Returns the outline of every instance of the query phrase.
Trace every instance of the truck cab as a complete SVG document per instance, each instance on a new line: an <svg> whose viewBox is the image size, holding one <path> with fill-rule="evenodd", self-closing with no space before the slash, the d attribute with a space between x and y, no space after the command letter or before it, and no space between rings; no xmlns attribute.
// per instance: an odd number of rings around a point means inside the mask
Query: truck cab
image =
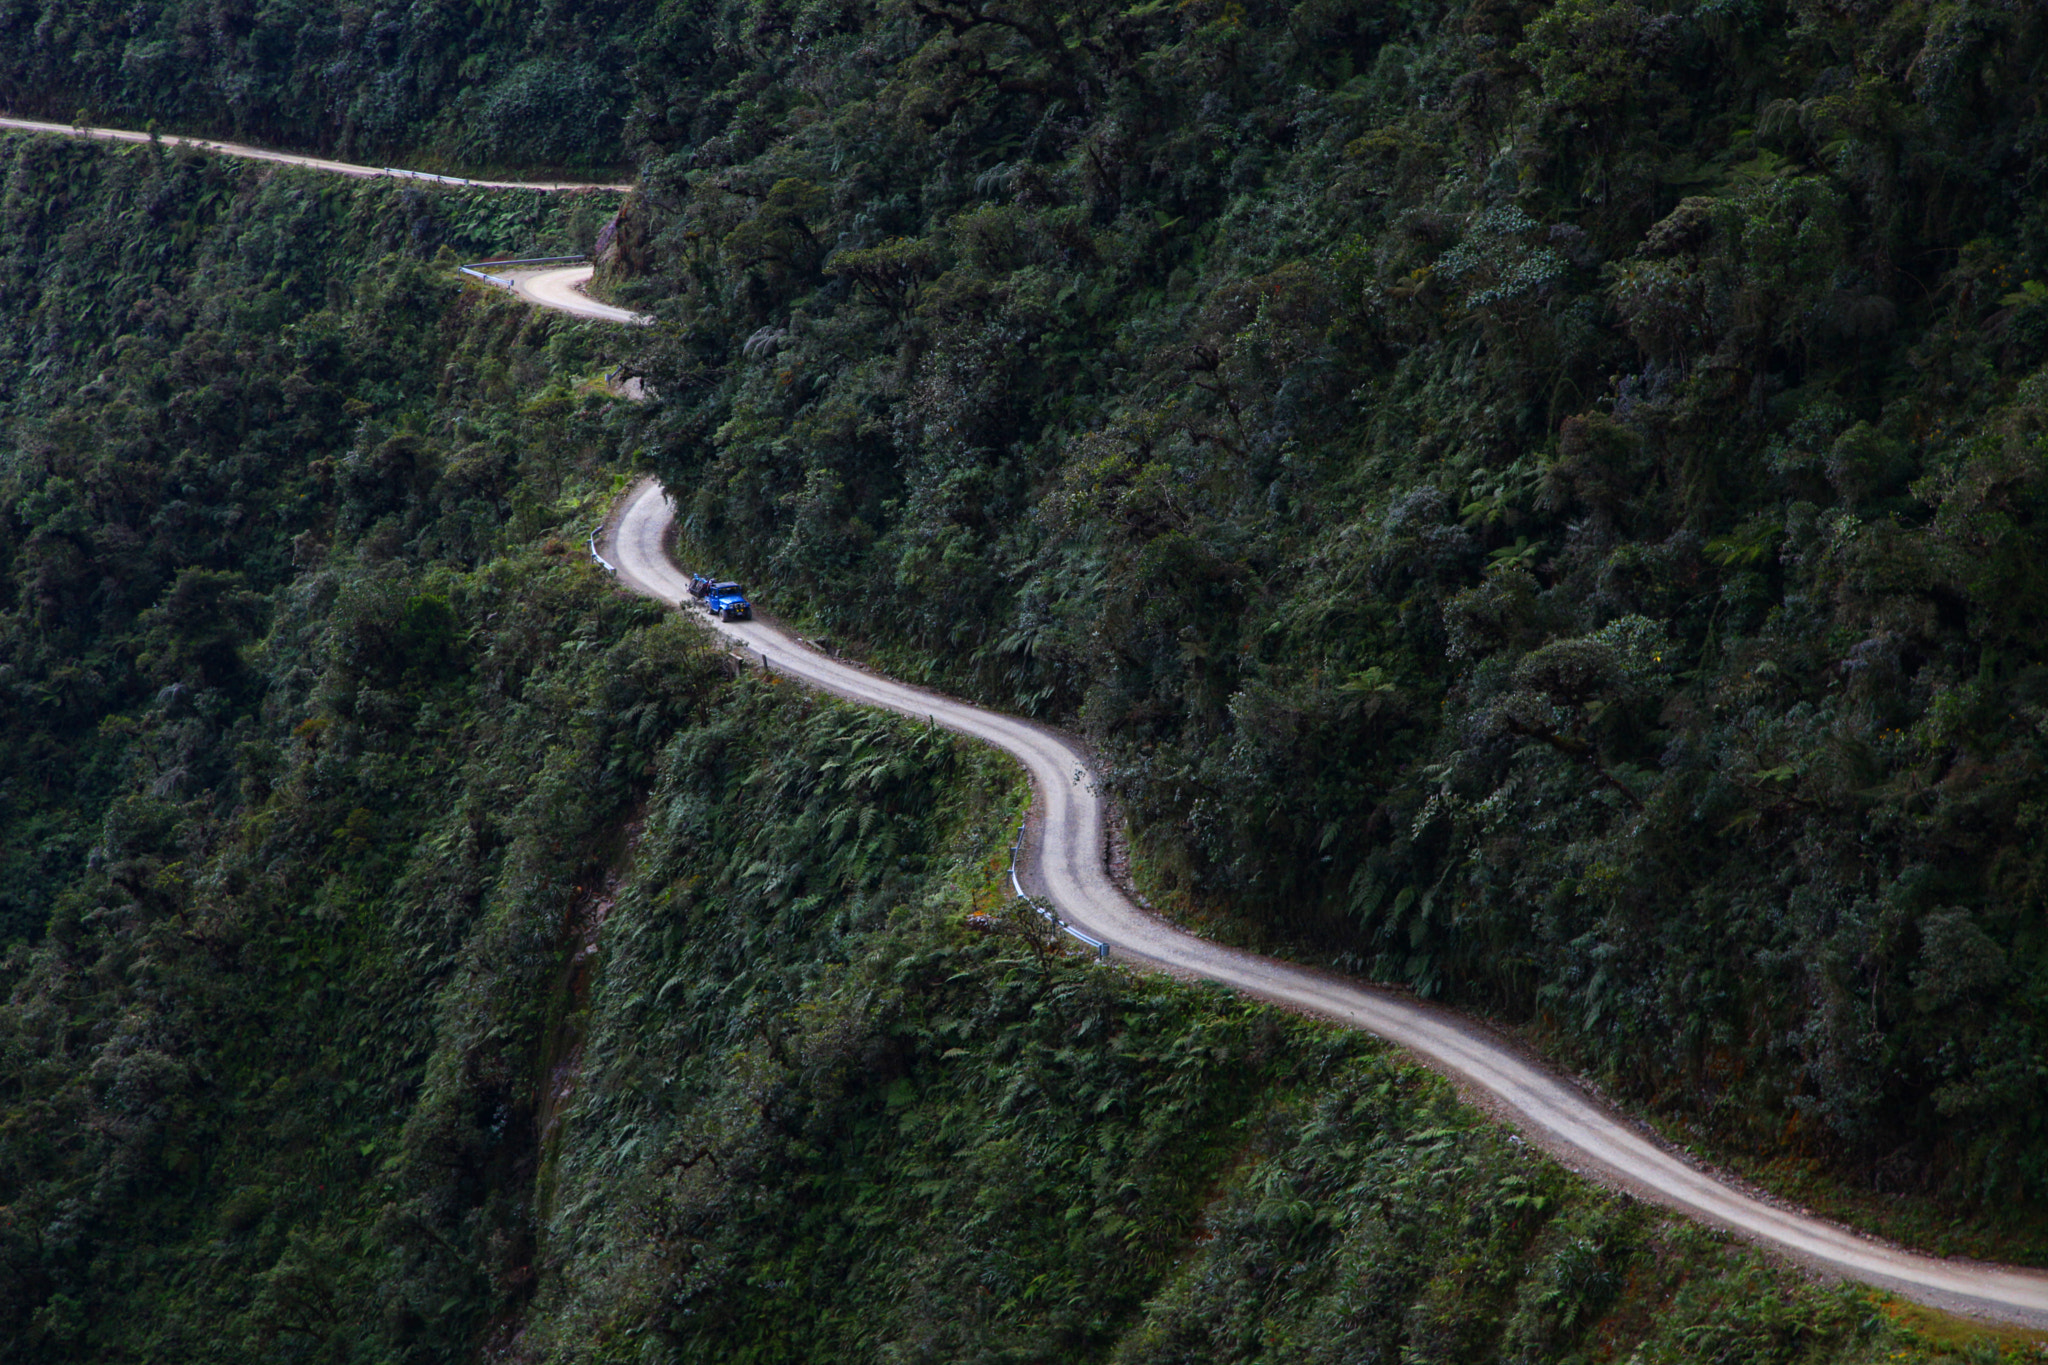
<svg viewBox="0 0 2048 1365"><path fill-rule="evenodd" d="M715 616L727 621L740 621L752 619L751 607L738 582L711 582L702 596L705 607Z"/></svg>

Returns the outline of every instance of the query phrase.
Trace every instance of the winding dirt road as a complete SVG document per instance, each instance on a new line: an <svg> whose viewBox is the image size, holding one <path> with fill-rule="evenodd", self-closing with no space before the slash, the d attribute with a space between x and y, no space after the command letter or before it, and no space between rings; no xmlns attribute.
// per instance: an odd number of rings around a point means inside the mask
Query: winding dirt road
<svg viewBox="0 0 2048 1365"><path fill-rule="evenodd" d="M1024 870L1068 921L1109 945L1118 959L1184 976L1211 979L1257 997L1351 1025L1396 1043L1470 1090L1481 1104L1574 1169L1823 1271L1884 1288L1938 1308L2036 1328L2048 1328L2048 1273L1934 1258L1912 1253L1753 1197L1695 1168L1592 1097L1473 1020L1347 979L1210 943L1141 911L1113 884L1105 868L1105 812L1089 757L1075 741L1055 731L875 675L814 651L770 624L713 622L714 629L760 654L770 668L840 696L922 718L1005 749L1026 766L1036 787L1037 836ZM620 582L636 592L689 610L687 579L665 550L674 513L661 486L646 480L630 491L606 540ZM591 271L584 265L522 274L512 288L534 303L587 318L639 324L648 319L591 299L579 289ZM165 138L224 154L305 166L353 176L403 175L499 188L626 190L630 186L456 180L209 141ZM0 128L132 142L148 141L146 134L0 118Z"/></svg>
<svg viewBox="0 0 2048 1365"><path fill-rule="evenodd" d="M232 142L166 135L159 139L166 146L186 146L229 156L305 167L358 178L390 177L426 180L450 185L547 191L603 190L628 193L632 185L568 182L535 182L461 178L393 168L369 166L304 155L274 151ZM0 117L0 131L12 130L127 143L147 143L152 135L140 131L74 126L20 118Z"/></svg>
<svg viewBox="0 0 2048 1365"><path fill-rule="evenodd" d="M544 270L512 270L504 273L512 282L512 291L533 303L579 317L632 325L649 325L653 318L601 302L589 296L584 287L594 275L594 266L588 263Z"/></svg>
<svg viewBox="0 0 2048 1365"><path fill-rule="evenodd" d="M1108 943L1115 958L1181 975L1211 979L1257 997L1364 1029L1412 1051L1427 1064L1480 1094L1480 1102L1569 1167L1716 1226L1817 1269L1878 1286L1935 1307L2028 1326L2048 1327L2048 1274L1930 1257L1906 1251L1753 1197L1701 1171L1477 1022L1343 978L1207 942L1137 908L1105 871L1105 810L1089 757L1073 739L1040 725L982 709L833 660L765 622L711 622L713 629L762 656L771 669L848 699L901 712L996 745L1026 765L1036 789L1037 845L1024 863L1036 885L1072 924ZM687 577L665 550L674 512L663 489L650 479L629 492L607 541L620 582L642 594L692 611Z"/></svg>

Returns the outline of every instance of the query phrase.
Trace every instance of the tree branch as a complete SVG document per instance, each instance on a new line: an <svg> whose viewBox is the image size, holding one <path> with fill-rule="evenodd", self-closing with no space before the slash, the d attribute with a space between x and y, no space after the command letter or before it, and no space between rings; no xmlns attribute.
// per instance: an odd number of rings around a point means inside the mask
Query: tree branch
<svg viewBox="0 0 2048 1365"><path fill-rule="evenodd" d="M1547 726L1530 725L1503 710L1502 718L1507 730L1518 735L1538 740L1558 751L1587 765L1604 782L1620 793L1639 811L1644 809L1644 802L1634 791L1617 777L1601 762L1596 747L1584 740L1562 734Z"/></svg>

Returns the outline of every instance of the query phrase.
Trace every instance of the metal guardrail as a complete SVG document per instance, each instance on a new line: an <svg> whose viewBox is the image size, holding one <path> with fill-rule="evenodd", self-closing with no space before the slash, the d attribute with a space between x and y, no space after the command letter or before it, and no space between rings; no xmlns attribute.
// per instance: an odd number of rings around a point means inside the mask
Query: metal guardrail
<svg viewBox="0 0 2048 1365"><path fill-rule="evenodd" d="M531 265L573 263L590 260L588 254L574 254L540 258L493 258L471 263L473 265L508 266L527 266Z"/></svg>
<svg viewBox="0 0 2048 1365"><path fill-rule="evenodd" d="M548 182L544 183L483 179L473 179L421 171L389 167L379 168L357 167L348 169L346 173L364 175L379 175L402 179L423 180L455 186L513 190L528 190L538 193L576 192L594 190L618 193L631 192L630 185ZM223 145L215 149L237 155ZM197 143L203 149L209 144Z"/></svg>
<svg viewBox="0 0 2048 1365"><path fill-rule="evenodd" d="M477 183L468 179L426 172L397 168L386 167L381 169L381 174L398 178L427 180L451 185L470 186Z"/></svg>
<svg viewBox="0 0 2048 1365"><path fill-rule="evenodd" d="M588 260L589 256L580 254L567 256L478 261L458 266L459 272L495 285L509 289L514 287L514 281L508 277L491 274L479 268L484 266L509 267L580 263Z"/></svg>
<svg viewBox="0 0 2048 1365"><path fill-rule="evenodd" d="M592 529L588 542L588 548L591 559L597 564L616 577L618 572L617 568L600 553L597 547L597 541L604 528L601 523Z"/></svg>
<svg viewBox="0 0 2048 1365"><path fill-rule="evenodd" d="M1018 835L1011 846L1009 873L1016 896L1024 901L1045 920L1054 927L1094 949L1096 957L1101 960L1109 959L1109 945L1104 941L1087 934L1062 919L1052 911L1024 892L1017 871L1017 859L1023 836L1024 821L1020 820Z"/></svg>

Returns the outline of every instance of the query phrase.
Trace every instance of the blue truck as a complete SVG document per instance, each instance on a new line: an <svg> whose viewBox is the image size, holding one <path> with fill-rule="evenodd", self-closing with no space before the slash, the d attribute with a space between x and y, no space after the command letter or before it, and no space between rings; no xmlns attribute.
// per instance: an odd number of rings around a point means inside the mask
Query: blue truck
<svg viewBox="0 0 2048 1365"><path fill-rule="evenodd" d="M752 615L751 607L738 583L729 581L715 581L703 575L693 575L690 587L691 595L701 601L708 611L723 620L730 621L750 620Z"/></svg>

